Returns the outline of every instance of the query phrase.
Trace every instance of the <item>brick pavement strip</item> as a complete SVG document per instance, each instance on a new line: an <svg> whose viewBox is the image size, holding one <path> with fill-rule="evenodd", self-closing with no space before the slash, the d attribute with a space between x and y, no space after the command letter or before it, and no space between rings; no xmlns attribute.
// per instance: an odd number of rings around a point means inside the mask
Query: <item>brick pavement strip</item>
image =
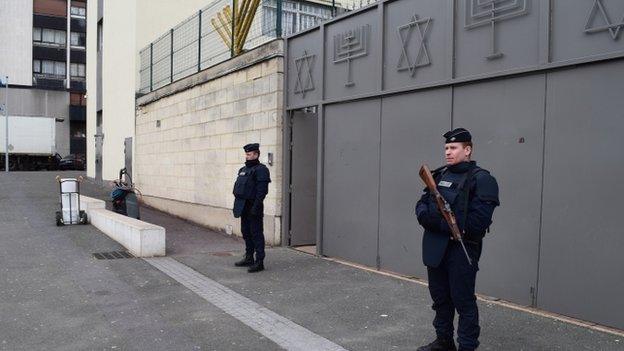
<svg viewBox="0 0 624 351"><path fill-rule="evenodd" d="M210 279L189 267L171 258L151 258L145 260L153 266L177 281L203 298L207 301L273 341L285 349L296 351L312 351L316 350L329 351L347 351L344 348L316 334L260 305L224 286Z"/></svg>

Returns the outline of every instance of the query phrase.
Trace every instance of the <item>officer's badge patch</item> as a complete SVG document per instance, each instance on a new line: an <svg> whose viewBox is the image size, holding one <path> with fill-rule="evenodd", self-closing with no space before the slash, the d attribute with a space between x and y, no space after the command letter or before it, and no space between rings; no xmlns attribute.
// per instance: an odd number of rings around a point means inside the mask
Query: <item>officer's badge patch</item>
<svg viewBox="0 0 624 351"><path fill-rule="evenodd" d="M438 185L439 186L450 188L451 187L453 183L446 181L440 181Z"/></svg>
<svg viewBox="0 0 624 351"><path fill-rule="evenodd" d="M239 176L245 176L246 174L246 172L241 172L240 171Z"/></svg>

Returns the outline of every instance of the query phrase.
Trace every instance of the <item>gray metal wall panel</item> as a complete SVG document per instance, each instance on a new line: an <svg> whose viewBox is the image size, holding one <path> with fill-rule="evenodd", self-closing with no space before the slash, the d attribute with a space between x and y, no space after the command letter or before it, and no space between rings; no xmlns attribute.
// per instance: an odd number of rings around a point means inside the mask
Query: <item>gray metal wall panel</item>
<svg viewBox="0 0 624 351"><path fill-rule="evenodd" d="M385 42L384 89L393 89L443 80L451 78L452 47L450 42L452 29L452 1L428 0L419 2L399 1L391 2L386 5L385 18Z"/></svg>
<svg viewBox="0 0 624 351"><path fill-rule="evenodd" d="M531 287L536 287L538 256L543 144L544 102L545 76L539 75L493 81L459 87L454 89L453 127L465 127L473 133L475 158L481 166L489 170L499 181L501 205L495 212L490 234L486 234L478 281L478 291L493 296L497 296L525 305L532 304ZM520 138L524 138L524 142L520 144Z"/></svg>
<svg viewBox="0 0 624 351"><path fill-rule="evenodd" d="M325 120L324 169L323 182L324 186L323 199L323 254L342 258L371 266L376 266L378 233L379 179L380 105L380 100L369 100L344 104L327 106L324 115Z"/></svg>
<svg viewBox="0 0 624 351"><path fill-rule="evenodd" d="M307 113L300 111L294 111L292 119L292 140L291 163L292 167L291 174L291 193L290 212L291 216L290 231L290 245L294 246L303 245L316 245L316 220L317 164L317 126L318 122L316 113Z"/></svg>
<svg viewBox="0 0 624 351"><path fill-rule="evenodd" d="M612 33L607 29L592 33L585 33L586 24L588 29L603 27L607 24L600 10L592 14L592 10L596 6L603 5L608 18L613 24L620 23L624 14L624 2L620 0L602 0L598 1L576 0L553 0L552 31L552 61L562 61L605 53L624 50L623 28L612 28ZM619 30L614 40L612 34Z"/></svg>
<svg viewBox="0 0 624 351"><path fill-rule="evenodd" d="M342 21L326 26L325 55L325 98L335 98L375 92L379 89L381 75L379 71L380 54L377 43L381 40L381 31L379 27L378 15L376 7L357 16L347 18ZM353 44L353 50L350 51L339 46L344 45L350 35L354 35ZM341 58L349 57L352 59L334 63ZM346 86L350 80L354 85ZM349 65L351 65L351 74L349 74ZM362 32L367 34L365 35L359 36Z"/></svg>
<svg viewBox="0 0 624 351"><path fill-rule="evenodd" d="M321 100L322 86L322 59L321 54L323 42L318 29L304 36L296 37L288 41L288 53L289 57L287 70L289 72L284 79L288 79L288 103L292 106L308 106L313 105Z"/></svg>
<svg viewBox="0 0 624 351"><path fill-rule="evenodd" d="M541 242L538 306L553 311L594 321L619 328L624 328L624 277L621 270L624 265L624 237L622 233L622 209L621 200L624 196L622 151L624 143L621 133L624 129L624 101L621 86L622 75L613 72L624 72L624 60L548 74L548 95L542 237Z"/></svg>
<svg viewBox="0 0 624 351"><path fill-rule="evenodd" d="M489 20L490 16L485 16L491 12L491 5L487 2L476 0L458 0L457 4L455 40L456 54L456 76L464 77L516 68L535 66L539 63L539 37L540 31L539 0L518 0L512 3L518 4L511 11L496 12L496 16L509 15L509 18L502 18L496 21L493 30ZM497 48L496 52L503 53L502 57L495 59L485 58L493 52L491 47L493 40ZM508 6L510 2L500 2L500 6ZM476 6L473 16L470 11L471 6ZM474 25L474 28L465 28L469 25ZM477 17L480 12L484 17ZM485 3L479 7L478 3Z"/></svg>
<svg viewBox="0 0 624 351"><path fill-rule="evenodd" d="M376 253L371 247L373 221L377 221L377 210L372 204L357 214L351 204L333 193L346 194L340 185L348 184L358 203L374 199L373 193L356 191L344 175L331 180L348 166L337 164L336 146L346 150L361 142L351 129L373 128L370 121L361 126L362 119L349 126L347 121L355 121L354 113L371 117L370 111L362 112L360 103L348 104L350 96L390 99L383 88L396 93L443 83L448 87L454 86L454 125L464 124L475 133L477 159L494 172L500 182L503 205L496 211L492 232L486 239L478 289L482 292L524 304L535 303L530 289L537 285L540 220L543 215L542 232L546 242L540 258L545 265L540 272L538 306L593 321L622 327L621 317L614 316L615 311L622 310L621 303L609 309L603 302L613 298L610 289L622 296L622 286L593 275L596 271L614 275L622 274L622 261L614 261L613 248L622 243L603 244L589 225L567 224L566 217L582 218L582 209L607 222L599 229L612 230L613 225L599 209L586 209L576 197L572 207L557 199L562 186L547 189L558 177L567 176L563 170L550 174L553 165L563 165L571 160L549 160L544 170L546 178L545 209L541 212L543 142L547 143L547 158L565 143L565 138L544 141L544 123L548 123L550 133L555 133L557 123L565 123L565 118L576 122L576 126L564 125L563 130L582 131L587 125L581 114L578 100L597 101L602 105L597 108L614 112L622 98L616 80L623 70L621 62L600 70L595 62L584 66L589 72L604 71L606 84L587 73L577 75L561 71L549 74L556 87L558 78L573 89L581 89L583 93L572 93L568 100L574 108L566 106L565 93L550 92L551 97L546 107L546 80L544 70L528 76L534 69L560 69L564 65L581 64L624 56L624 27L618 26L624 12L624 3L618 0L522 0L493 2L477 0L398 0L383 1L384 17L374 8L326 22L319 29L288 40L297 42L324 41L323 47L325 72L316 89L326 88L325 96L317 95L322 103L341 104L326 107L329 114L327 131L333 138L324 144L333 147L321 162L327 169L321 170L332 188L320 192L321 203L326 205L320 225L330 225L329 229L350 228L343 223L353 219L352 228L322 245L326 253L373 266ZM416 69L413 79L395 71L402 47L395 31L415 14L433 19L427 41L431 64ZM371 25L371 39L366 57L353 58L354 85L346 88L347 63L333 63L334 36L367 24ZM605 118L603 129L589 124L592 148L580 151L592 156L591 163L581 158L579 167L584 172L594 171L599 160L597 148L619 143L608 138L622 129L620 120ZM392 239L385 240L386 228L393 229L389 218L394 213L385 197L386 181L381 184L380 253L386 257L391 251ZM409 272L414 258L407 258L403 264L398 253L389 261L380 263L387 269ZM591 263L578 269L579 264L564 256L583 253ZM573 247L563 239L566 227L582 245ZM287 79L295 79L293 72L295 54L288 53ZM502 56L488 61L493 37ZM358 170L374 177L374 166L357 164ZM313 105L311 101L288 100L288 106ZM599 9L591 19L592 6L604 6L607 19ZM382 180L396 175L382 166ZM598 302L586 303L582 296L597 296ZM523 73L527 76L510 78L500 74ZM598 29L610 23L610 27L589 34L586 29ZM507 6L511 9L491 11L491 6ZM551 121L543 116L545 107L554 117ZM394 224L398 230L413 218ZM467 11L468 6L484 6L475 12ZM477 82L473 80L494 77L497 81ZM590 234L589 238L578 239L583 231ZM601 100L600 94L605 94L614 100ZM447 27L446 37L436 31ZM391 162L388 157L385 153L381 162ZM590 282L582 286L579 276ZM491 16L498 17L492 29ZM341 123L335 113L344 114ZM363 133L359 137L364 141L369 134ZM561 111L567 111L571 116L564 117ZM581 79L586 75L591 76L587 82ZM288 81L291 95L293 80ZM609 232L606 241L614 240ZM450 1L454 5L442 10ZM409 249L419 243L411 241ZM579 291L566 297L568 291ZM318 40L318 32L326 34ZM365 243L359 244L360 234ZM364 218L370 226L361 223Z"/></svg>
<svg viewBox="0 0 624 351"><path fill-rule="evenodd" d="M423 229L419 224L414 213L416 203L422 193L424 186L418 175L420 163L427 163L431 168L444 164L443 147L441 133L449 129L451 122L451 87L415 93L390 97L382 99L380 203L380 218L379 249L381 268L408 275L426 278L426 269L422 262L422 239Z"/></svg>

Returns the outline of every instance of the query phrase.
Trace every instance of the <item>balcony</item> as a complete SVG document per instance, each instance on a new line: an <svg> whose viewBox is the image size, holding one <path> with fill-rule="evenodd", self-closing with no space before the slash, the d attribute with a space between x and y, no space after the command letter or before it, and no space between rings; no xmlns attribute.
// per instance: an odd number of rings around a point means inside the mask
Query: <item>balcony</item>
<svg viewBox="0 0 624 351"><path fill-rule="evenodd" d="M86 92L86 82L84 78L72 77L71 76L70 86L70 90L74 92L82 92L82 93Z"/></svg>
<svg viewBox="0 0 624 351"><path fill-rule="evenodd" d="M33 47L33 59L41 60L62 61L66 61L66 49L62 47L58 46L46 46L34 44Z"/></svg>
<svg viewBox="0 0 624 351"><path fill-rule="evenodd" d="M72 48L71 53L71 63L86 63L86 51L82 50L76 50Z"/></svg>
<svg viewBox="0 0 624 351"><path fill-rule="evenodd" d="M86 33L86 19L78 18L71 18L71 31L74 32Z"/></svg>
<svg viewBox="0 0 624 351"><path fill-rule="evenodd" d="M47 28L51 29L62 30L64 31L67 30L67 21L66 17L59 17L42 15L34 14L33 19L33 27Z"/></svg>
<svg viewBox="0 0 624 351"><path fill-rule="evenodd" d="M38 74L34 74L33 81L33 87L41 89L56 90L65 90L65 77L50 75Z"/></svg>
<svg viewBox="0 0 624 351"><path fill-rule="evenodd" d="M73 122L82 122L86 121L86 107L84 106L69 106L69 113L70 121Z"/></svg>

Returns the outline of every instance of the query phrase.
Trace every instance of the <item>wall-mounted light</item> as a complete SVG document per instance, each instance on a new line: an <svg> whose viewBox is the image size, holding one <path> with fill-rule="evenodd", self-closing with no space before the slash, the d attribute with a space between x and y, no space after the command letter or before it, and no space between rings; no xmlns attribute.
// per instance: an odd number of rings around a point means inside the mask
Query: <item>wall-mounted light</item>
<svg viewBox="0 0 624 351"><path fill-rule="evenodd" d="M273 154L272 152L268 152L267 155L267 164L270 166L274 165L273 164Z"/></svg>

